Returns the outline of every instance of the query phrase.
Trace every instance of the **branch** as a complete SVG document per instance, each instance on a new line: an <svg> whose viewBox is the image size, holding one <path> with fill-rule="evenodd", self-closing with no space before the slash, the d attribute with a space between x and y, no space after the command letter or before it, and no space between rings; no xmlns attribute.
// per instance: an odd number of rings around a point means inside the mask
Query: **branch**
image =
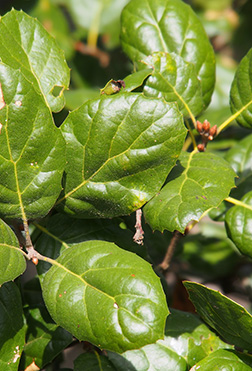
<svg viewBox="0 0 252 371"><path fill-rule="evenodd" d="M75 43L75 50L79 52L84 55L89 55L94 57L98 59L100 63L101 66L105 68L106 67L108 66L110 61L110 57L109 54L101 50L96 46L88 45L80 41L79 41Z"/></svg>
<svg viewBox="0 0 252 371"><path fill-rule="evenodd" d="M159 267L164 271L168 269L170 265L171 260L173 256L176 246L179 240L183 235L183 234L178 231L174 231L173 236L171 240L164 258L161 264L159 264Z"/></svg>

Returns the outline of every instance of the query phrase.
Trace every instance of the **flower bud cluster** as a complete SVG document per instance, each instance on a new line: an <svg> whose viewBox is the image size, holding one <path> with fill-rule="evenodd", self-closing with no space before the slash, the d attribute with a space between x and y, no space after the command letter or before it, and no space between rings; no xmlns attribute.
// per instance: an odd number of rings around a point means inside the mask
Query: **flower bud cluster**
<svg viewBox="0 0 252 371"><path fill-rule="evenodd" d="M208 142L213 140L217 133L217 125L214 125L212 128L210 124L206 119L202 124L200 121L197 121L197 130L201 136L202 138L202 144L199 144L198 146L198 150L201 152L205 151L206 146Z"/></svg>

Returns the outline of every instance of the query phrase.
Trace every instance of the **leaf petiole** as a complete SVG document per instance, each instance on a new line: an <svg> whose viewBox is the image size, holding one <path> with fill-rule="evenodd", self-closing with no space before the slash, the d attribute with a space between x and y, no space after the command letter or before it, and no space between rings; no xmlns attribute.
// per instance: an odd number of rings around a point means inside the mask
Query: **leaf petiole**
<svg viewBox="0 0 252 371"><path fill-rule="evenodd" d="M248 209L252 211L252 205L249 205L243 202L238 200L231 197L228 197L224 200L238 206L240 206Z"/></svg>
<svg viewBox="0 0 252 371"><path fill-rule="evenodd" d="M223 130L233 121L246 109L252 104L252 101L249 102L234 114L232 115L218 127L217 134L217 135Z"/></svg>

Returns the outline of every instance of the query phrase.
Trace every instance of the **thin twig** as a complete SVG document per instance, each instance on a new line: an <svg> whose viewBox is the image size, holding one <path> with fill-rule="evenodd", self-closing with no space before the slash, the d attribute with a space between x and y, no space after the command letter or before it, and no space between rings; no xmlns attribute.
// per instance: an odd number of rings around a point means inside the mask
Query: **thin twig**
<svg viewBox="0 0 252 371"><path fill-rule="evenodd" d="M30 235L29 230L29 228L28 221L24 219L23 222L24 229L25 235L25 242L26 246L24 246L28 249L32 247L33 247L33 246Z"/></svg>
<svg viewBox="0 0 252 371"><path fill-rule="evenodd" d="M79 41L75 43L75 50L76 50L82 54L85 55L89 55L99 60L101 66L105 68L106 67L109 65L110 59L109 54L101 50L97 47L88 45L80 41Z"/></svg>
<svg viewBox="0 0 252 371"><path fill-rule="evenodd" d="M179 240L183 235L183 234L176 230L175 232L174 230L173 236L171 240L164 258L161 264L159 264L159 268L160 268L165 271L166 270L169 268L170 264L172 258L176 247Z"/></svg>

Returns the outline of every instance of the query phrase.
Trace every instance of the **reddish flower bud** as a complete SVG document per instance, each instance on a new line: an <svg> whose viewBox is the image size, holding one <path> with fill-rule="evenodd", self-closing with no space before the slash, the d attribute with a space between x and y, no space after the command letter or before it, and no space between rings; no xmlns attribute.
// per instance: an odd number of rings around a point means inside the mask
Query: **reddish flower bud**
<svg viewBox="0 0 252 371"><path fill-rule="evenodd" d="M34 257L33 256L32 261L36 266L38 263L38 258Z"/></svg>
<svg viewBox="0 0 252 371"><path fill-rule="evenodd" d="M203 126L201 122L199 121L197 121L197 130L200 134L203 133Z"/></svg>
<svg viewBox="0 0 252 371"><path fill-rule="evenodd" d="M204 152L205 150L205 146L203 144L199 144L197 147L199 152Z"/></svg>
<svg viewBox="0 0 252 371"><path fill-rule="evenodd" d="M210 136L215 137L217 133L217 125L214 125L214 126L210 128L209 133Z"/></svg>
<svg viewBox="0 0 252 371"><path fill-rule="evenodd" d="M210 123L206 120L204 121L202 127L203 125L203 129L205 132L209 132L210 128Z"/></svg>

